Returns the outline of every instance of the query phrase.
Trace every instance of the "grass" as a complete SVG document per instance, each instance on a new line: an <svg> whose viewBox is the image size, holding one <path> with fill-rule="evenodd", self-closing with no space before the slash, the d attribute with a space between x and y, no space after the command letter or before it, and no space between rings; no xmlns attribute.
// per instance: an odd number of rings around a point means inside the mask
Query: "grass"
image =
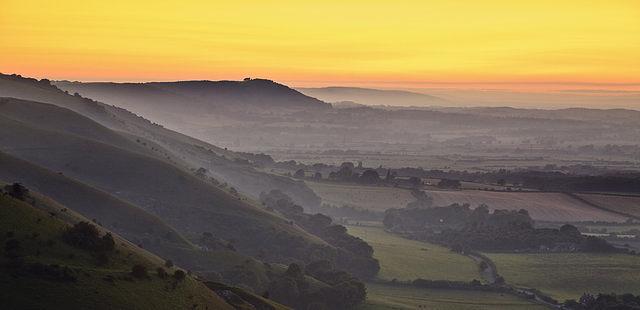
<svg viewBox="0 0 640 310"><path fill-rule="evenodd" d="M368 297L366 303L357 309L362 310L412 309L457 310L504 309L508 310L517 309L547 309L544 307L533 303L529 301L510 295L490 292L472 291L427 289L412 287L402 287L380 284L367 283Z"/></svg>
<svg viewBox="0 0 640 310"><path fill-rule="evenodd" d="M326 203L331 204L339 207L344 205L376 211L383 211L390 208L404 208L409 202L416 201L409 190L391 187L373 186L346 184L336 184L306 181L305 183Z"/></svg>
<svg viewBox="0 0 640 310"><path fill-rule="evenodd" d="M5 196L0 196L0 245L11 239L19 240L19 256L26 264L39 263L47 265L54 264L68 268L77 281L73 282L50 279L27 272L13 275L11 271L21 267L9 267L4 246L0 250L0 308L43 309L47 308L70 309L81 307L96 309L169 309L188 308L201 309L210 308L230 309L229 305L199 282L191 277L187 277L173 288L173 279L169 278L162 279L156 275L155 269L160 266L159 261L150 259L151 255L115 235L116 249L110 256L107 264L99 266L91 253L71 246L62 241L62 234L68 225L63 221L25 203ZM134 264L145 265L149 271L149 277L142 279L134 279L129 274ZM108 276L115 278L112 282L103 279Z"/></svg>
<svg viewBox="0 0 640 310"><path fill-rule="evenodd" d="M475 279L481 279L477 265L473 260L465 256L451 252L449 249L433 244L406 239L389 233L378 227L348 226L348 233L361 238L374 248L374 257L379 260L381 268L378 277L387 280L414 280L418 278L437 280L468 281Z"/></svg>
<svg viewBox="0 0 640 310"><path fill-rule="evenodd" d="M551 254L487 254L497 266L498 273L504 277L509 284L525 287L538 289L561 301L568 299L578 299L584 292L595 293L627 293L640 294L640 256L636 256L621 254L566 253L553 253Z"/></svg>

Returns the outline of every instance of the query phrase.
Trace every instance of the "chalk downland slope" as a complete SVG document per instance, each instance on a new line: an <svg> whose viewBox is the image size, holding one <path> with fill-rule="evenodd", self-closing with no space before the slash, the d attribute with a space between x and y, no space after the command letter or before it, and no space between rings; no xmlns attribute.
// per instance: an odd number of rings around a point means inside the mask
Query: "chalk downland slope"
<svg viewBox="0 0 640 310"><path fill-rule="evenodd" d="M173 273L179 269L163 267L162 260L115 235L115 249L107 252L105 261L91 251L71 245L64 241L63 234L70 228L70 224L88 220L68 210L61 211L61 206L40 197L36 198L28 197L29 202L21 201L4 194L0 198L0 242L4 245L0 250L0 307L7 309L47 308L66 309L80 308L107 309L234 309L219 296L191 276L187 276L182 280L173 279ZM131 274L135 265L143 266L147 270L146 274L138 277ZM161 278L156 268L163 268L168 274ZM107 231L98 227L100 234L104 235Z"/></svg>
<svg viewBox="0 0 640 310"><path fill-rule="evenodd" d="M202 141L165 128L146 119L119 107L105 104L77 95L71 95L53 85L47 80L37 80L14 75L0 75L0 97L10 97L39 102L48 103L71 110L139 144L157 157L179 168L188 172L203 168L208 170L207 174L227 183L243 193L256 197L263 191L278 189L290 196L298 203L302 205L311 205L318 204L320 200L313 192L301 182L296 182L288 178L258 171L247 159L244 154L232 152ZM127 148L132 151L140 153L140 148Z"/></svg>
<svg viewBox="0 0 640 310"><path fill-rule="evenodd" d="M249 255L263 254L273 259L304 259L311 248L325 249L326 255L331 255L331 247L317 238L294 225L289 224L286 220L255 205L246 199L219 188L163 160L63 131L55 124L36 124L14 119L10 114L0 114L0 151L35 164L54 172L58 172L88 185L109 193L122 200L133 204L161 218L187 238L199 238L205 231L225 240L236 240L235 248ZM58 113L66 114L74 112L46 104L30 102L32 114L57 118ZM99 124L93 123L96 128L101 128ZM10 102L15 99L3 99ZM289 248L284 250L285 243Z"/></svg>

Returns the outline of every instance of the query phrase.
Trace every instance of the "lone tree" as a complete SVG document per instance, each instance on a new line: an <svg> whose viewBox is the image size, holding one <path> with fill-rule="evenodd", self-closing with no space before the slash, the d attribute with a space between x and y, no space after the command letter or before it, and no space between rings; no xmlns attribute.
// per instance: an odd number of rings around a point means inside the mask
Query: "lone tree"
<svg viewBox="0 0 640 310"><path fill-rule="evenodd" d="M26 187L19 183L13 183L12 185L8 186L5 188L10 196L23 201L27 198L29 191Z"/></svg>
<svg viewBox="0 0 640 310"><path fill-rule="evenodd" d="M174 272L173 277L175 279L178 281L180 281L184 280L186 276L185 272L179 269Z"/></svg>
<svg viewBox="0 0 640 310"><path fill-rule="evenodd" d="M65 232L62 239L68 244L83 249L93 251L97 253L108 253L115 249L115 242L111 233L106 233L104 236L100 237L100 233L96 227L88 222L79 222Z"/></svg>
<svg viewBox="0 0 640 310"><path fill-rule="evenodd" d="M305 176L305 171L303 169L299 169L295 172L294 177L297 178L304 178Z"/></svg>
<svg viewBox="0 0 640 310"><path fill-rule="evenodd" d="M379 174L374 170L370 169L365 171L364 171L360 177L360 181L363 183L370 184L374 184L379 182L380 180Z"/></svg>
<svg viewBox="0 0 640 310"><path fill-rule="evenodd" d="M138 264L137 264L132 267L131 275L136 278L142 279L143 278L148 278L147 269L145 266Z"/></svg>

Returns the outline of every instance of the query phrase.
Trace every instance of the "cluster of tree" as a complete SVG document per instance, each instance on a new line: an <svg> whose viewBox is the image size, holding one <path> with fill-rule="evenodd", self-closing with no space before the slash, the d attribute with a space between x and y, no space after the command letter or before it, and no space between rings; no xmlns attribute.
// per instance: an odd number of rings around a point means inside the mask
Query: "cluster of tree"
<svg viewBox="0 0 640 310"><path fill-rule="evenodd" d="M618 172L599 169L595 167L575 166L562 166L548 165L543 167L512 170L501 169L496 171L486 172L471 172L459 170L427 170L409 167L396 169L370 168L355 165L351 162L345 162L338 166L331 166L324 164L307 165L293 161L275 163L277 166L297 170L294 176L301 178L306 178L310 170L312 179L322 179L321 171L331 171L328 176L329 180L370 184L388 184L415 187L421 185L421 179L428 178L434 178L442 180L436 185L441 188L455 189L460 188L462 181L485 183L506 186L523 187L549 191L566 191L570 192L591 191L640 193L640 173L630 172Z"/></svg>
<svg viewBox="0 0 640 310"><path fill-rule="evenodd" d="M319 237L328 243L337 248L337 255L334 261L337 267L347 270L355 275L359 277L368 278L374 277L379 271L379 264L377 260L372 257L373 253L373 249L366 242L359 238L349 235L345 227L340 225L333 224L331 218L320 213L312 214L305 213L303 208L292 201L290 197L278 190L273 190L268 193L261 193L260 198L264 206L268 209L277 211L287 218L291 220L310 233Z"/></svg>
<svg viewBox="0 0 640 310"><path fill-rule="evenodd" d="M354 164L350 162L345 162L341 164L338 170L330 173L329 175L329 179L337 181L352 182L367 184L377 184L387 180L390 176L389 176L383 180L381 179L379 174L376 170L372 169L363 169L361 164L356 168ZM363 171L359 174L358 170Z"/></svg>
<svg viewBox="0 0 640 310"><path fill-rule="evenodd" d="M438 182L437 187L441 188L450 189L458 189L461 187L461 183L459 180L449 179L442 179Z"/></svg>
<svg viewBox="0 0 640 310"><path fill-rule="evenodd" d="M589 294L584 294L578 301L574 300L568 300L563 305L564 309L575 310L607 310L640 309L640 295L636 296L632 294L624 294L620 295L614 294L599 294L596 296Z"/></svg>
<svg viewBox="0 0 640 310"><path fill-rule="evenodd" d="M4 192L5 192L10 196L16 199L23 201L27 200L29 196L29 191L26 187L19 183L13 183L13 184L5 186L4 188Z"/></svg>
<svg viewBox="0 0 640 310"><path fill-rule="evenodd" d="M424 209L392 209L387 211L384 221L385 227L392 230L407 233L416 238L424 239L446 245L456 251L464 252L469 250L535 252L543 251L562 252L616 252L621 250L617 249L603 239L591 236L583 236L576 227L567 224L558 229L546 228L534 228L534 222L526 210L495 210L491 212L485 204L473 209L466 205L455 204L450 206Z"/></svg>
<svg viewBox="0 0 640 310"><path fill-rule="evenodd" d="M304 268L296 264L291 264L286 271L270 283L268 292L266 296L274 299L297 309L349 309L363 302L366 297L366 290L364 284L346 272L333 269L332 263L325 261L318 261L310 264ZM306 276L310 276L326 284L319 286L309 281Z"/></svg>
<svg viewBox="0 0 640 310"><path fill-rule="evenodd" d="M416 200L407 204L406 208L428 208L433 206L433 197L429 196L425 191L415 189L411 191L412 196L413 196Z"/></svg>
<svg viewBox="0 0 640 310"><path fill-rule="evenodd" d="M640 173L634 172L617 172L582 166L569 166L557 167L552 164L538 169L527 169L509 170L503 169L490 172L472 172L451 170L447 171L439 170L425 170L421 168L402 168L393 170L398 176L411 176L423 178L435 178L504 185L508 184L548 191L568 191L572 192L589 191L614 192L640 193Z"/></svg>
<svg viewBox="0 0 640 310"><path fill-rule="evenodd" d="M110 253L114 251L115 247L115 242L112 234L108 232L102 236L96 227L92 224L88 222L79 222L65 231L62 237L64 242L72 246L89 251L96 257L98 265L103 265L108 263Z"/></svg>

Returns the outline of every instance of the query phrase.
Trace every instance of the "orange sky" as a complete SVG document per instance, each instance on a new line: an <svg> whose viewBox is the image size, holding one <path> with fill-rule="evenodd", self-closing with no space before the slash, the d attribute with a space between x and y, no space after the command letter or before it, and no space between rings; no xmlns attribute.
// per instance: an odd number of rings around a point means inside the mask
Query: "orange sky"
<svg viewBox="0 0 640 310"><path fill-rule="evenodd" d="M298 86L349 85L410 88L450 86L504 88L583 88L640 89L640 1L561 1L463 1L174 1L79 1L0 0L0 72L55 79L135 81L192 79L240 79L247 76L268 78Z"/></svg>

